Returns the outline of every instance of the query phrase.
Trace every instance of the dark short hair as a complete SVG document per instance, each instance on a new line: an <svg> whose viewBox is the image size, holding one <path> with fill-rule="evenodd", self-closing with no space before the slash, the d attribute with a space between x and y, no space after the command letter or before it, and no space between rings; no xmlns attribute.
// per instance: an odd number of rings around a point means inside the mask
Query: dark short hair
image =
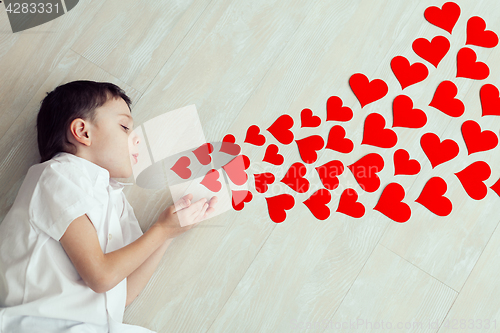
<svg viewBox="0 0 500 333"><path fill-rule="evenodd" d="M38 147L42 163L50 159L60 152L66 152L72 146L76 148L67 138L67 130L74 119L80 118L95 123L97 114L96 109L104 104L110 99L122 98L127 104L130 110L131 100L120 87L108 82L99 82L84 80L80 80L71 82L58 86L43 99L37 117L37 133Z"/></svg>

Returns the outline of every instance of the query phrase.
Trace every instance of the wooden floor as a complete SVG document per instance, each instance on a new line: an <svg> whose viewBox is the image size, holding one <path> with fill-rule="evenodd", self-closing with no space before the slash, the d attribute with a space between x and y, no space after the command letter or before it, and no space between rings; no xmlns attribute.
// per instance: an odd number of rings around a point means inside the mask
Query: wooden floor
<svg viewBox="0 0 500 333"><path fill-rule="evenodd" d="M126 310L124 321L162 332L326 332L344 327L343 332L454 332L468 330L500 331L500 263L499 196L490 189L484 200L471 200L453 173L480 159L488 162L493 170L485 185L492 186L500 177L500 148L469 156L459 128L467 118L498 134L500 127L499 117L481 117L479 90L486 82L500 86L500 48L471 47L490 68L491 74L485 81L456 78L456 54L465 44L467 19L476 15L483 17L489 29L500 34L500 8L496 0L460 0L461 14L452 35L426 21L423 14L427 6L443 6L444 0L179 0L175 1L81 0L73 10L53 21L13 35L2 5L0 12L0 222L4 218L12 204L29 167L39 160L36 140L35 118L42 97L58 85L78 79L113 82L123 88L133 100L132 114L137 125L162 113L195 103L207 141L220 141L225 134L233 133L254 165L261 166L265 148L242 144L248 127L255 123L264 130L281 114L288 113L297 121L293 129L296 139L320 133L325 139L334 122L323 123L319 129L300 128L300 111L307 107L325 120L327 98L335 94L354 110L354 118L343 126L356 147L349 155L322 150L317 165L339 158L347 166L371 151L382 155L387 165L380 174L382 185L375 193L362 192L351 174L344 172L339 189L332 191L331 217L324 221L317 220L302 203L311 193L294 195L297 203L283 223L277 224L269 219L265 196L252 189L255 198L240 212L228 211L174 239L148 286ZM389 65L392 58L399 55L427 64L430 74L425 81L403 90L428 116L428 124L422 129L395 128L399 138L397 145L389 150L361 144L365 116L376 111L392 124L392 101L402 90ZM144 231L172 201L169 189L151 190L134 185L124 188ZM413 216L405 223L396 223L374 209L384 186L394 181L406 188L405 202L411 206ZM436 175L446 180L453 210L449 216L440 218L415 201L428 179ZM457 158L433 169L420 147L419 138L428 131L456 141L461 149ZM386 97L361 109L347 82L353 73L363 73L370 79L381 78L390 86ZM458 97L467 105L464 116L454 119L428 106L440 81L452 80L459 89ZM452 47L437 69L417 56L410 45L418 37L430 39L438 35L449 37ZM342 187L355 187L368 211L360 220L336 212ZM403 146L423 167L417 176L393 176L392 154ZM301 160L295 145L280 146L286 165ZM286 173L285 167L270 168L278 178ZM310 182L320 184L317 175L310 173ZM269 133L265 133L268 143L278 143ZM271 186L270 191L293 191Z"/></svg>

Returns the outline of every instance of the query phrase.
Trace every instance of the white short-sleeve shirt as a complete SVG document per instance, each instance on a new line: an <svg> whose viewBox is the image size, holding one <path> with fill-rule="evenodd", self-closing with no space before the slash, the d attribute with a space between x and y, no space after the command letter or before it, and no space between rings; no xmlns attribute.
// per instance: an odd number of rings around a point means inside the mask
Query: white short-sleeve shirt
<svg viewBox="0 0 500 333"><path fill-rule="evenodd" d="M144 333L153 331L140 326L124 324L123 319L127 293L127 278L123 280L106 293L96 293L83 281L59 241L69 224L78 217L86 214L96 229L102 253L109 253L130 244L143 234L135 215L122 190L123 185L110 177L107 170L85 159L69 153L60 153L49 160L30 167L13 204L0 226L0 333L14 332L19 333L51 332L64 333L74 332L111 333L125 332Z"/></svg>

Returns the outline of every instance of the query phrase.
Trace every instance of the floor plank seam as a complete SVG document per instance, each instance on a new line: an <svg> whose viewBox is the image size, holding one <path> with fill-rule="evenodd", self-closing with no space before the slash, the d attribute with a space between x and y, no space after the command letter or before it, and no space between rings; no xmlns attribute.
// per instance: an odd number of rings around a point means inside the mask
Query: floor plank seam
<svg viewBox="0 0 500 333"><path fill-rule="evenodd" d="M250 100L259 89L264 81L267 77L271 70L274 66L281 55L289 45L290 42L293 38L308 16L311 13L312 9L309 10L302 20L298 25L294 32L291 34L289 39L283 47L281 51L277 54L275 58L268 68L268 70L263 74L261 79L256 85L253 91L245 102L242 106L239 112L237 113L228 127L231 128L235 123L238 119L241 113ZM314 6L310 6L311 8Z"/></svg>
<svg viewBox="0 0 500 333"><path fill-rule="evenodd" d="M211 0L206 6L200 14L195 20L181 40L174 49L164 63L160 68L153 78L144 90L144 93L148 91L149 88L156 78L166 65L170 59L175 53L179 47L180 46L196 24L206 11L207 9L214 0Z"/></svg>
<svg viewBox="0 0 500 333"><path fill-rule="evenodd" d="M276 227L277 226L273 226L273 230L270 232L268 236L262 244L261 246L254 257L251 263L250 263L238 282L229 296L221 307L219 311L215 317L212 323L209 327L206 332L209 332L211 328L217 319L227 303L245 276L260 252L261 250L267 242L267 241L274 231Z"/></svg>
<svg viewBox="0 0 500 333"><path fill-rule="evenodd" d="M484 251L489 243L495 232L498 227L498 224L500 221L498 221L496 226L482 250L472 269L468 275L461 288L460 291L461 292L463 288L466 284L470 276L471 275L484 252Z"/></svg>
<svg viewBox="0 0 500 333"><path fill-rule="evenodd" d="M354 279L353 279L351 284L349 288L345 293L337 308L332 315L331 318L335 318L334 317L338 310L342 305L344 301L346 296L348 295L350 290L358 278L360 274L363 270L366 264L369 260L373 254L377 245L380 244L380 239L381 241L383 233L379 238L379 240L373 248L370 254L365 261L363 265ZM387 229L389 224L387 224L386 229Z"/></svg>
<svg viewBox="0 0 500 333"><path fill-rule="evenodd" d="M400 258L404 260L419 270L425 273L425 274L438 281L449 288L456 292L458 295L459 291L456 290L448 285L437 278L433 276L424 270L408 260L387 247L380 243L379 244L396 255Z"/></svg>

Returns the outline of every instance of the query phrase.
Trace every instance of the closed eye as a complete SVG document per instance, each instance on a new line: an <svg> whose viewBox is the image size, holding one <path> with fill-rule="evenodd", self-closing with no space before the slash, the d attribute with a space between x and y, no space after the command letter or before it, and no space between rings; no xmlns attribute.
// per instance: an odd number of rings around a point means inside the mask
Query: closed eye
<svg viewBox="0 0 500 333"><path fill-rule="evenodd" d="M123 125L121 125L127 132L129 129L129 128Z"/></svg>

